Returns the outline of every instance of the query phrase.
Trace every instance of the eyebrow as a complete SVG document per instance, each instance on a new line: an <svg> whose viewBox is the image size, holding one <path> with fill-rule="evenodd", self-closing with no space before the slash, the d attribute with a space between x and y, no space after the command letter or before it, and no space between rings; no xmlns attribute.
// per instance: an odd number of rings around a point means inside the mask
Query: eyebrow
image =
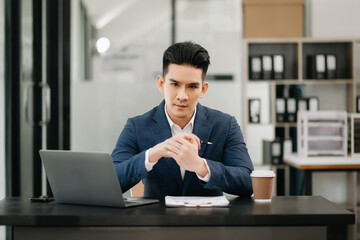
<svg viewBox="0 0 360 240"><path fill-rule="evenodd" d="M194 86L198 86L201 84L197 82L193 82L193 83L188 84ZM174 79L170 79L168 80L175 83L180 83Z"/></svg>

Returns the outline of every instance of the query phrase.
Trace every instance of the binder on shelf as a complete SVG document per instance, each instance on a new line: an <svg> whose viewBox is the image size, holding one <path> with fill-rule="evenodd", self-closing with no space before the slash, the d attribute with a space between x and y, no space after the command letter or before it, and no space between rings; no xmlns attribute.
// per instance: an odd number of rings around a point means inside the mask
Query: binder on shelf
<svg viewBox="0 0 360 240"><path fill-rule="evenodd" d="M256 80L262 79L261 78L261 73L262 69L261 65L262 65L261 61L261 57L259 56L250 56L249 59L249 75L250 73L249 79Z"/></svg>
<svg viewBox="0 0 360 240"><path fill-rule="evenodd" d="M309 99L307 98L298 98L297 101L297 111L304 111L309 110Z"/></svg>
<svg viewBox="0 0 360 240"><path fill-rule="evenodd" d="M356 113L348 113L348 151L351 156L360 157L360 114Z"/></svg>
<svg viewBox="0 0 360 240"><path fill-rule="evenodd" d="M250 123L260 123L260 117L261 103L260 99L256 98L257 99L250 99L248 100L249 108L248 107L249 118L248 118Z"/></svg>
<svg viewBox="0 0 360 240"><path fill-rule="evenodd" d="M266 164L276 165L284 163L283 162L283 145L281 139L277 139L279 138L276 139L272 141L267 140L263 140L263 163Z"/></svg>
<svg viewBox="0 0 360 240"><path fill-rule="evenodd" d="M353 138L354 142L354 152L353 154L357 156L360 156L360 116L358 116L358 117L354 119L354 125L353 123L354 128L353 132L354 136Z"/></svg>
<svg viewBox="0 0 360 240"><path fill-rule="evenodd" d="M286 121L285 117L286 111L286 102L284 98L277 98L276 101L276 121L279 122L284 122Z"/></svg>
<svg viewBox="0 0 360 240"><path fill-rule="evenodd" d="M273 57L273 61L274 79L277 80L284 79L284 56L282 55L274 55Z"/></svg>
<svg viewBox="0 0 360 240"><path fill-rule="evenodd" d="M264 55L263 57L262 55L262 65L263 79L267 80L272 79L272 70L273 65L272 60L272 56L268 55Z"/></svg>
<svg viewBox="0 0 360 240"><path fill-rule="evenodd" d="M324 79L325 77L325 55L321 54L317 54L316 56L315 54L316 64L316 79Z"/></svg>
<svg viewBox="0 0 360 240"><path fill-rule="evenodd" d="M335 79L336 77L336 56L333 54L327 54L326 57L326 78L329 79Z"/></svg>
<svg viewBox="0 0 360 240"><path fill-rule="evenodd" d="M319 109L319 102L318 97L310 97L309 100L309 111L318 111Z"/></svg>
<svg viewBox="0 0 360 240"><path fill-rule="evenodd" d="M286 101L286 118L287 122L296 122L297 120L297 114L296 103L296 99L294 98L287 98Z"/></svg>
<svg viewBox="0 0 360 240"><path fill-rule="evenodd" d="M315 54L317 55L308 56L307 59L307 64L308 78L311 79L324 79L325 77L326 62L325 55L323 54Z"/></svg>
<svg viewBox="0 0 360 240"><path fill-rule="evenodd" d="M297 152L297 127L290 127L289 130L289 136L292 142L292 150L293 152Z"/></svg>
<svg viewBox="0 0 360 240"><path fill-rule="evenodd" d="M357 96L357 102L356 100L357 104L356 103L357 106L357 112L360 113L360 96Z"/></svg>
<svg viewBox="0 0 360 240"><path fill-rule="evenodd" d="M289 154L293 152L292 150L294 148L292 147L293 143L291 139L285 139L283 142L283 156L287 154Z"/></svg>

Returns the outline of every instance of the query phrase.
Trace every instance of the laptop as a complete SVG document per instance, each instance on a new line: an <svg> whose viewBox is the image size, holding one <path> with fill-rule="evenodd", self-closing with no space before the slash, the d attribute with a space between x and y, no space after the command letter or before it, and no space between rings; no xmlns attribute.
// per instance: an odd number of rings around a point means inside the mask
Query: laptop
<svg viewBox="0 0 360 240"><path fill-rule="evenodd" d="M154 199L146 199L140 198L128 199L124 199L120 185L110 154L106 153L100 153L80 152L57 150L40 150L40 154L54 198L57 203L104 206L113 207L130 207L155 203L160 200Z"/></svg>

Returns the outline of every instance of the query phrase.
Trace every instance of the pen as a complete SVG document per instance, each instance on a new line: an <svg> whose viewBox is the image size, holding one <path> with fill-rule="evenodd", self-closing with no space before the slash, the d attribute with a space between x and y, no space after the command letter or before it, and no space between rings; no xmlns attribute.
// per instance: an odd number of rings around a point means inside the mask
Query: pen
<svg viewBox="0 0 360 240"><path fill-rule="evenodd" d="M212 142L204 141L200 140L200 144L208 144L208 145L212 144Z"/></svg>

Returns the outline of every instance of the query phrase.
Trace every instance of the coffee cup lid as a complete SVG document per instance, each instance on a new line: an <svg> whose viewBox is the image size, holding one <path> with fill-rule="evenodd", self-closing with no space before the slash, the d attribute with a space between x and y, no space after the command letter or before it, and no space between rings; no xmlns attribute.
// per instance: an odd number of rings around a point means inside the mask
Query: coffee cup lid
<svg viewBox="0 0 360 240"><path fill-rule="evenodd" d="M252 171L252 172L250 176L253 177L275 177L275 175L274 171L268 170L256 170Z"/></svg>

